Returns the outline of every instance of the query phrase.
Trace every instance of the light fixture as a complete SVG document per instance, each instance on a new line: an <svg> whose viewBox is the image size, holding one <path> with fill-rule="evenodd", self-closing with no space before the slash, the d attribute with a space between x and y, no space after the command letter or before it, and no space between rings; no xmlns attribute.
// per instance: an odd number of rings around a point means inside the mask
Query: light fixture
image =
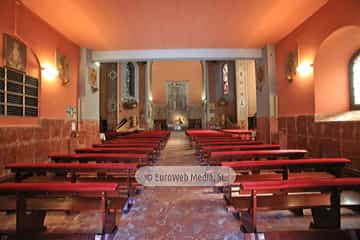
<svg viewBox="0 0 360 240"><path fill-rule="evenodd" d="M206 96L204 95L202 95L202 101L205 101L206 100Z"/></svg>
<svg viewBox="0 0 360 240"><path fill-rule="evenodd" d="M296 71L300 76L306 76L310 75L313 71L313 64L309 61L305 61L303 62L299 65L297 66Z"/></svg>
<svg viewBox="0 0 360 240"><path fill-rule="evenodd" d="M58 75L59 73L57 69L53 66L49 64L44 64L42 68L42 76L46 79L51 81L55 79Z"/></svg>
<svg viewBox="0 0 360 240"><path fill-rule="evenodd" d="M96 61L95 63L94 61L94 65L98 67L100 67L100 62Z"/></svg>
<svg viewBox="0 0 360 240"><path fill-rule="evenodd" d="M149 100L151 103L153 99L152 96L149 96Z"/></svg>
<svg viewBox="0 0 360 240"><path fill-rule="evenodd" d="M288 53L285 63L285 72L287 81L292 82L295 77L296 73L296 68L298 65L298 48L294 49Z"/></svg>

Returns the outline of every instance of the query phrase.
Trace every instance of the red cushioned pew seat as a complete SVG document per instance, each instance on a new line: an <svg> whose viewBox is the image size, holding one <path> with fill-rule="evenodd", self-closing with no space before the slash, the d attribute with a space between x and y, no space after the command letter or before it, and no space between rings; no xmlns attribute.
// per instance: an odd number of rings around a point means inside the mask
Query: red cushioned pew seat
<svg viewBox="0 0 360 240"><path fill-rule="evenodd" d="M281 150L262 150L242 151L238 151L216 152L211 152L207 162L210 164L219 164L223 161L249 160L264 159L270 159L283 158L296 159L303 158L307 154L307 150L297 149L283 149Z"/></svg>
<svg viewBox="0 0 360 240"><path fill-rule="evenodd" d="M154 148L144 147L125 147L121 148L81 148L75 149L75 152L78 153L125 153L145 154L149 155L151 160L155 160L158 155L158 153Z"/></svg>
<svg viewBox="0 0 360 240"><path fill-rule="evenodd" d="M341 225L341 215L340 211L341 203L340 191L360 189L360 178L323 178L321 179L304 179L292 180L270 181L259 181L241 182L240 185L241 190L251 192L246 212L243 209L241 216L243 231L250 232L254 232L258 231L257 218L257 212L260 210L287 210L297 208L311 208L313 219L311 226L316 228L333 229L339 229Z"/></svg>
<svg viewBox="0 0 360 240"><path fill-rule="evenodd" d="M260 145L264 143L260 141L255 141L253 140L249 141L243 140L245 141L205 141L194 144L195 149L197 152L200 151L201 148L207 146L227 146L231 144L232 145Z"/></svg>
<svg viewBox="0 0 360 240"><path fill-rule="evenodd" d="M135 182L135 174L138 167L138 164L122 163L56 163L52 162L30 163L20 163L14 163L6 164L4 168L10 169L15 175L15 179L17 182L26 181L55 181L53 180L61 181L82 182L80 181L103 182L117 182L123 193L130 197L134 195L137 189L140 189L140 185ZM56 177L47 175L47 173L53 173ZM46 176L44 177L34 177L35 176Z"/></svg>
<svg viewBox="0 0 360 240"><path fill-rule="evenodd" d="M246 233L244 236L244 240L284 240L282 239L289 240L354 240L354 237L360 236L360 229L346 229L342 230L326 229L318 229L315 231L297 230L287 231L281 230L276 231L272 231L274 230L258 233Z"/></svg>
<svg viewBox="0 0 360 240"><path fill-rule="evenodd" d="M130 163L136 163L140 165L145 165L149 164L150 157L146 154L140 154L118 153L106 153L102 154L100 153L78 154L70 154L54 153L49 155L49 157L52 161L57 162L77 162L75 161L82 162L105 162L103 163L110 162L116 162L121 163L119 162Z"/></svg>
<svg viewBox="0 0 360 240"><path fill-rule="evenodd" d="M255 134L253 130L239 129L222 129L221 131L225 133L229 133L233 135L231 136L239 136L244 139L249 139L251 140Z"/></svg>
<svg viewBox="0 0 360 240"><path fill-rule="evenodd" d="M118 183L67 183L50 182L46 183L4 183L0 184L0 211L16 210L16 239L39 239L36 235L40 232L45 231L44 220L48 211L61 211L72 212L97 211L101 212L103 221L102 228L99 234L112 234L116 226L116 214L117 210L122 209L126 203L126 199L114 199L110 196L117 191Z"/></svg>
<svg viewBox="0 0 360 240"><path fill-rule="evenodd" d="M112 144L123 143L127 143L146 144L155 144L159 145L159 148L162 149L165 147L165 142L162 142L158 140L144 139L113 139L108 141L102 142L105 144Z"/></svg>
<svg viewBox="0 0 360 240"><path fill-rule="evenodd" d="M235 182L230 186L224 187L224 198L227 204L231 206L235 198L242 196L238 194L247 194L249 193L240 191L239 184L244 181L261 181L295 179L308 179L329 178L342 177L342 172L345 166L350 164L351 160L344 158L312 158L310 159L288 159L270 160L247 161L225 162L220 163L222 166L231 167L237 174Z"/></svg>
<svg viewBox="0 0 360 240"><path fill-rule="evenodd" d="M78 153L135 153L150 154L154 153L154 149L153 148L139 147L125 147L123 148L81 148L75 149L75 152Z"/></svg>
<svg viewBox="0 0 360 240"><path fill-rule="evenodd" d="M111 147L120 148L137 147L152 148L156 148L154 149L158 150L160 149L160 145L157 143L146 143L128 142L118 142L114 143L110 143L94 144L93 145L94 149L96 146L96 148L101 147L99 148Z"/></svg>
<svg viewBox="0 0 360 240"><path fill-rule="evenodd" d="M233 151L237 151L256 150L276 150L280 149L280 145L278 144L269 144L249 145L236 145L228 143L230 144L228 145L222 145L218 146L216 145L204 146L200 147L199 153L200 160L204 160L205 159L209 156L211 152L216 152Z"/></svg>

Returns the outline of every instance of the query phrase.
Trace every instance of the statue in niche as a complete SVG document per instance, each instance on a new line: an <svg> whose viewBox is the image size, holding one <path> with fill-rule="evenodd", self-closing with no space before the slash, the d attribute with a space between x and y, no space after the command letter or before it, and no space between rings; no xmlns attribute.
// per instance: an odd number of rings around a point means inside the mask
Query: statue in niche
<svg viewBox="0 0 360 240"><path fill-rule="evenodd" d="M228 64L224 64L222 68L222 72L223 88L223 93L224 95L228 95L229 93L229 75L228 75L229 73Z"/></svg>

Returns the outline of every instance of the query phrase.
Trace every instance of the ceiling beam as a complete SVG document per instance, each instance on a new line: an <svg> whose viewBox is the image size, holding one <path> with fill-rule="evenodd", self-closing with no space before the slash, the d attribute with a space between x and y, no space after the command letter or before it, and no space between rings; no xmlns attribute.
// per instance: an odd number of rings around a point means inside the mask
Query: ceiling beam
<svg viewBox="0 0 360 240"><path fill-rule="evenodd" d="M254 59L262 57L262 50L259 48L226 48L222 49L218 48L207 49L198 49L163 49L141 50L130 50L108 51L92 51L92 61L105 62L131 61L166 60L222 60L245 59Z"/></svg>

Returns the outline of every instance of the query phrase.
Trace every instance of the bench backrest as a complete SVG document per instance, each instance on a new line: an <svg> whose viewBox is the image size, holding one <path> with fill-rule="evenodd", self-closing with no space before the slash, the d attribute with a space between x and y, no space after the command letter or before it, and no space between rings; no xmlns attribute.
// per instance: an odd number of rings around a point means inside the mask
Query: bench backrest
<svg viewBox="0 0 360 240"><path fill-rule="evenodd" d="M309 179L293 180L271 181L258 181L244 182L240 183L241 190L248 191L256 191L279 190L288 190L286 191L295 190L299 190L303 191L308 190L310 191L315 190L326 190L324 189L333 190L337 190L338 188L343 189L352 189L360 187L360 178L324 178L320 179Z"/></svg>
<svg viewBox="0 0 360 240"><path fill-rule="evenodd" d="M4 183L0 184L0 194L19 193L73 193L80 192L84 193L89 192L112 192L117 190L118 184L116 183L96 183L92 182L88 183L81 182L83 183L53 182L48 182L44 183Z"/></svg>

